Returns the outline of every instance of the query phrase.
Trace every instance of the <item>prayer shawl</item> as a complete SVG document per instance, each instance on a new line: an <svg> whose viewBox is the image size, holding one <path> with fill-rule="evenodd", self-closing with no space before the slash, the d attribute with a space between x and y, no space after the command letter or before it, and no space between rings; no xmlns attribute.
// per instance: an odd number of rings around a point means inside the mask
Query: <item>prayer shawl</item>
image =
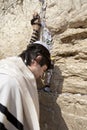
<svg viewBox="0 0 87 130"><path fill-rule="evenodd" d="M9 58L1 60L0 63L0 130L40 130L39 123L39 107L38 98L37 87L35 78L33 74L25 65L20 57L9 57Z"/></svg>

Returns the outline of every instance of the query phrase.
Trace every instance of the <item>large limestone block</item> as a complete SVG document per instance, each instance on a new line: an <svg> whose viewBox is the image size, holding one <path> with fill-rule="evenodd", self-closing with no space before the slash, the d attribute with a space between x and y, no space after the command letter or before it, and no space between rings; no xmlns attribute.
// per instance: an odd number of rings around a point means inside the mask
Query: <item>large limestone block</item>
<svg viewBox="0 0 87 130"><path fill-rule="evenodd" d="M57 103L62 109L61 114L62 112L62 116L63 116L65 121L66 121L67 126L69 129L70 130L74 130L72 129L77 130L82 130L82 129L86 130L87 128L87 95L73 94L67 93L65 94L59 95L59 96L56 101L57 101Z"/></svg>
<svg viewBox="0 0 87 130"><path fill-rule="evenodd" d="M70 44L66 44L58 43L55 42L55 44L53 48L54 50L53 55L55 58L55 64L53 76L53 80L52 85L53 83L53 89L55 85L55 89L59 91L60 91L61 88L62 90L62 92L67 92L78 93L87 94L87 40L83 40L79 41L75 44L74 45Z"/></svg>

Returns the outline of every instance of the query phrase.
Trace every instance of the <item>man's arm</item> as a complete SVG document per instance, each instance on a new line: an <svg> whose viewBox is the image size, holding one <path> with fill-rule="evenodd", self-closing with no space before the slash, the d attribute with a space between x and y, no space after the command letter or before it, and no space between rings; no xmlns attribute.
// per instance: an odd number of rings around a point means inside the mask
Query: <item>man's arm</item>
<svg viewBox="0 0 87 130"><path fill-rule="evenodd" d="M38 13L34 13L33 18L31 21L31 24L33 28L33 32L31 36L30 43L31 44L35 42L40 40L40 34L41 28L41 24L40 15L39 17ZM43 90L46 92L50 92L50 86L52 75L53 70L54 66L54 61L52 61L51 66L51 67L46 73L44 80L45 86L44 84Z"/></svg>
<svg viewBox="0 0 87 130"><path fill-rule="evenodd" d="M31 24L33 28L33 32L31 36L30 43L32 44L34 42L38 41L40 38L41 24L40 15L39 17L38 13L35 12L33 15L33 19L31 20Z"/></svg>

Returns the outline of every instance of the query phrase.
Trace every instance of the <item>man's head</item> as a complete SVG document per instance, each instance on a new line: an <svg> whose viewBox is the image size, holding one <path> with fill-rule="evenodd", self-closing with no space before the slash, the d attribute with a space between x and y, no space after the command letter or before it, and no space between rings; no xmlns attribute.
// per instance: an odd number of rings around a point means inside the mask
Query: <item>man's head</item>
<svg viewBox="0 0 87 130"><path fill-rule="evenodd" d="M49 69L51 63L50 54L46 47L43 46L43 45L36 43L34 44L32 44L28 45L27 49L25 51L24 50L22 54L20 54L21 57L25 63L30 69L34 74L36 78L39 78L44 72L45 71L48 69Z"/></svg>

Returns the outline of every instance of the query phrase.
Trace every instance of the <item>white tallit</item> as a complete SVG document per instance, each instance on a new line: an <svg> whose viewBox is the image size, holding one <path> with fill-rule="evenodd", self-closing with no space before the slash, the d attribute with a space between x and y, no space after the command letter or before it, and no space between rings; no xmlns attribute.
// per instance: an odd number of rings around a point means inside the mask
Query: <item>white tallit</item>
<svg viewBox="0 0 87 130"><path fill-rule="evenodd" d="M39 123L39 107L38 98L37 87L35 78L33 74L26 66L23 62L21 58L19 57L11 57L0 61L0 106L1 110L0 111L0 120L1 126L5 127L6 129L7 130L40 130ZM10 117L16 117L13 119L19 121L19 126L21 126L20 124L24 125L23 126L23 128L17 126L17 123L13 123L16 122L11 120L7 117L6 113L3 112L3 109L9 111L7 112L13 115Z"/></svg>

